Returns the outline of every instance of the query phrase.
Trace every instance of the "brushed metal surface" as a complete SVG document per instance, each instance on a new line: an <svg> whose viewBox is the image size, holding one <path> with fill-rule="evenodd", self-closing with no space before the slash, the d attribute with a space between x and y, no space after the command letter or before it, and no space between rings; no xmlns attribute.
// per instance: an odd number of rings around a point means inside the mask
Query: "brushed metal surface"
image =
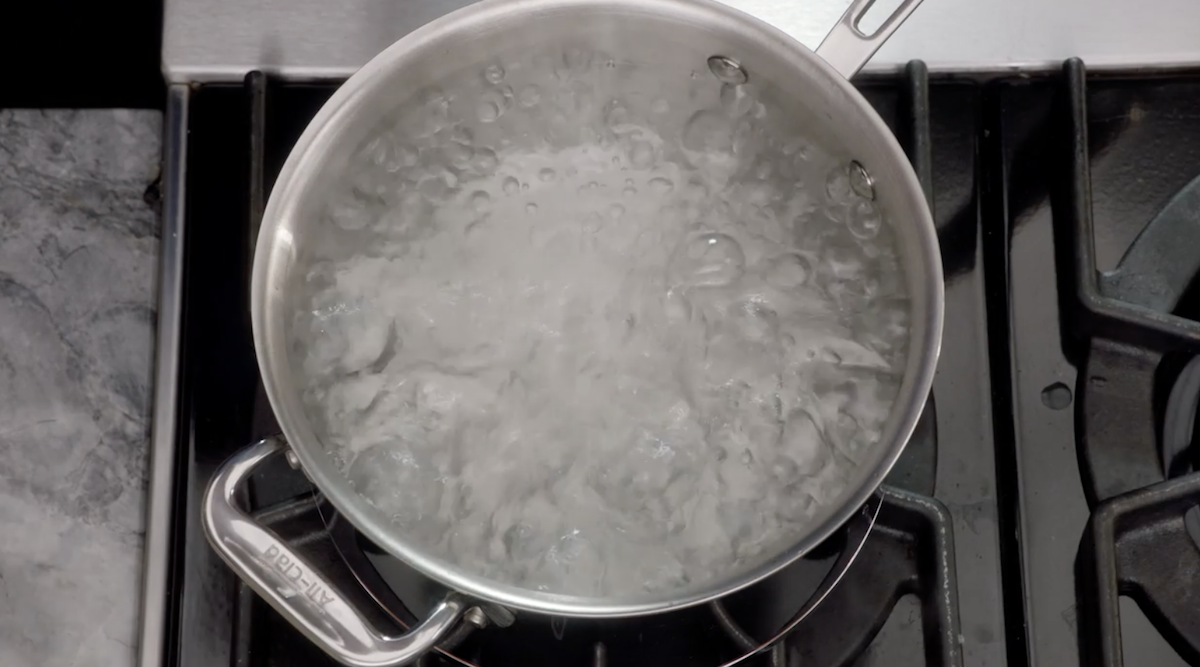
<svg viewBox="0 0 1200 667"><path fill-rule="evenodd" d="M182 306L187 138L189 88L177 84L169 88L164 131L163 206L158 290L157 343L155 364L154 409L150 446L149 475L141 600L141 624L137 652L137 666L156 667L164 661L166 626L171 593L169 589L171 534L175 487L175 452L177 443Z"/></svg>
<svg viewBox="0 0 1200 667"><path fill-rule="evenodd" d="M844 77L851 78L865 66L884 43L888 41L920 4L922 0L903 0L888 14L882 11L871 12L876 0L855 0L829 32L815 52L820 56ZM867 29L865 24L868 14L879 21L879 26Z"/></svg>
<svg viewBox="0 0 1200 667"><path fill-rule="evenodd" d="M380 635L339 590L301 554L292 550L283 540L234 505L237 491L263 461L286 450L284 440L276 437L261 441L240 451L221 466L205 493L202 509L204 529L212 547L239 576L311 641L340 663L354 667L397 667L410 664L442 641L467 612L467 602L455 594L448 594L424 620L399 636Z"/></svg>
<svg viewBox="0 0 1200 667"><path fill-rule="evenodd" d="M829 63L759 21L751 20L715 2L694 0L490 0L423 29L385 51L344 84L314 118L286 161L266 208L254 260L251 303L255 348L267 395L284 434L308 476L348 521L377 545L426 576L475 598L516 609L563 616L610 617L650 614L706 602L752 584L776 572L825 540L867 501L899 457L926 403L940 347L945 290L938 243L924 192L895 137L863 97ZM386 113L391 113L410 93L467 67L480 67L497 53L530 46L539 35L553 35L553 40L616 52L638 62L703 62L710 53L737 53L749 70L762 73L807 103L795 112L811 113L815 128L871 169L878 204L890 213L911 300L911 341L904 377L890 416L875 447L863 455L840 496L821 508L790 545L680 589L600 597L560 595L497 581L464 570L406 538L386 514L363 499L319 439L302 401L288 356L288 332L298 260L307 250L324 196L345 163ZM673 32L671 42L655 38L669 27Z"/></svg>
<svg viewBox="0 0 1200 667"><path fill-rule="evenodd" d="M1195 26L1200 24L1200 3L1193 0L1142 0L1134 6L1124 0L927 0L864 68L869 72L893 71L914 57L924 60L932 72L1029 71L1057 68L1067 57L1078 56L1094 71L1157 66L1175 67L1200 65L1200 40L1195 37ZM345 78L399 37L473 0L164 0L163 67L169 81L239 81L249 70L260 69L294 79ZM763 19L811 48L816 48L849 4L849 0L725 0L727 4ZM895 0L881 0L873 14L896 6Z"/></svg>

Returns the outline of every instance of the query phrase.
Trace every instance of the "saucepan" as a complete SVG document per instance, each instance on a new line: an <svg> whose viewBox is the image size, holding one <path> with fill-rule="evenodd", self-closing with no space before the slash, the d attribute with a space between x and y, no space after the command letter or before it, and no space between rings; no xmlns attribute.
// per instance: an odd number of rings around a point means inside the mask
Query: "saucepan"
<svg viewBox="0 0 1200 667"><path fill-rule="evenodd" d="M944 287L936 233L924 195L909 161L886 125L848 81L921 2L904 0L871 35L858 27L873 0L855 0L815 53L764 22L711 0L484 0L430 23L398 41L353 75L318 113L292 151L272 191L257 244L252 277L252 318L255 347L266 392L284 435L245 448L225 463L212 480L203 504L203 524L212 546L234 571L296 627L338 661L348 665L402 665L433 648L466 614L498 609L568 617L612 618L660 613L715 600L776 573L827 539L866 504L903 451L918 421L932 384L942 331ZM586 46L638 62L696 61L698 71L738 82L750 77L789 91L806 119L851 157L856 189L866 189L894 228L896 249L909 299L909 346L897 395L879 438L860 459L844 492L813 517L785 548L756 562L679 589L618 597L580 597L511 586L458 568L412 543L386 516L360 495L316 433L289 361L288 327L305 246L328 182L384 114L453 71L483 67L497 54L547 44ZM320 571L236 506L237 488L264 459L284 452L359 532L399 560L453 591L421 622L401 636L385 636L372 627Z"/></svg>

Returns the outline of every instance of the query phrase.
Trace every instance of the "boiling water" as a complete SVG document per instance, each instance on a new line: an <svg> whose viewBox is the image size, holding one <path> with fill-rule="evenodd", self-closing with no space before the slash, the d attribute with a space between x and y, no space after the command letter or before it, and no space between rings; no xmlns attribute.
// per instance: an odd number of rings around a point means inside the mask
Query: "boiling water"
<svg viewBox="0 0 1200 667"><path fill-rule="evenodd" d="M747 567L789 545L821 506L837 501L854 466L877 440L900 384L908 335L908 304L889 226L866 195L851 186L848 162L827 151L750 86L723 85L709 73L640 68L593 53L573 52L491 65L431 91L384 123L352 162L315 231L292 329L293 358L318 430L357 490L391 518L405 539L469 572L530 589L587 596L661 592Z"/></svg>

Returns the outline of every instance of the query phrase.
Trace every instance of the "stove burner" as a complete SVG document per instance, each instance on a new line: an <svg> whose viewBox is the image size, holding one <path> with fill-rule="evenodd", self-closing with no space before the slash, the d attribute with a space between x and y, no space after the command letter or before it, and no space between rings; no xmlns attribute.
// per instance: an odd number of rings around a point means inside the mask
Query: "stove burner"
<svg viewBox="0 0 1200 667"><path fill-rule="evenodd" d="M1193 470L1192 457L1197 448L1194 447L1198 434L1195 427L1200 400L1200 357L1195 357L1184 367L1171 390L1163 420L1162 437L1162 465L1165 478L1172 479L1191 474ZM1193 543L1200 549L1200 507L1193 506L1184 514L1184 525Z"/></svg>
<svg viewBox="0 0 1200 667"><path fill-rule="evenodd" d="M804 564L721 601L675 617L631 619L601 627L587 621L519 615L508 629L499 609L488 609L443 644L444 653L425 656L421 665L463 664L447 654L487 667L548 664L563 667L598 665L707 667L738 660L755 665L829 667L885 662L893 667L960 667L970 633L1004 637L990 594L1000 584L990 517L996 508L986 486L992 481L989 397L977 374L989 350L982 292L981 239L973 191L974 127L971 106L981 98L967 87L947 86L931 99L927 75L921 63L911 63L900 80L862 86L863 93L896 130L931 198L935 173L944 187L938 199L948 212L940 217L948 291L960 325L948 334L948 358L960 360L939 371L955 394L939 389L944 415L935 414L932 398L914 436L886 483L908 491L887 489L860 556L814 610L768 652L751 653L773 637L850 553L844 541L827 543ZM253 72L242 86L207 84L179 93L190 100L187 218L196 223L188 227L182 424L183 486L175 505L181 538L174 552L179 580L173 591L169 664L231 664L249 667L334 664L245 586L207 549L196 525L195 501L216 464L250 441L279 432L256 380L248 322L228 314L246 311L247 275L229 268L230 261L247 261L266 195L292 144L337 84L277 82ZM265 508L260 518L319 567L376 628L389 628L413 619L439 591L366 542L343 521L323 521L331 509L280 456L257 472L243 499L245 507ZM974 602L968 638L959 634L958 570L970 573ZM966 527L967 556L956 566L950 513L932 495L954 501L956 527ZM536 657L545 650L560 660ZM987 655L1004 655L991 645Z"/></svg>
<svg viewBox="0 0 1200 667"><path fill-rule="evenodd" d="M1182 515L1200 500L1200 475L1194 474L1148 487L1107 501L1093 515L1090 527L1090 557L1082 563L1092 585L1082 587L1084 608L1096 610L1085 616L1080 636L1088 639L1095 661L1105 667L1121 667L1124 663L1118 597L1125 593L1134 599L1175 650L1192 664L1200 663L1200 614L1196 613L1193 595L1199 585L1200 553L1184 525Z"/></svg>
<svg viewBox="0 0 1200 667"><path fill-rule="evenodd" d="M475 640L453 655L445 645L442 651L462 664L483 666L504 665L515 658L523 665L584 664L584 658L599 646L619 664L627 664L634 655L658 665L700 665L729 667L765 650L800 623L827 598L860 553L883 502L877 497L816 553L751 588L708 605L643 618L623 619L579 619L520 613L506 626L477 634ZM326 503L318 503L317 510L323 515L331 541L369 595L406 627L425 614L445 595L446 589L397 561L365 538ZM537 656L529 656L524 649L536 641L542 647ZM485 607L490 618L497 613Z"/></svg>
<svg viewBox="0 0 1200 667"><path fill-rule="evenodd" d="M871 642L902 595L913 594L922 601L927 664L943 667L961 666L950 518L944 507L932 499L884 487L864 513L817 553L750 588L704 606L638 619L587 620L518 614L509 627L497 627L495 610L487 609L487 618L463 624L442 644L438 652L457 663L468 666L629 664L633 657L657 665L732 667L765 650L768 664L828 667L847 664ZM446 590L375 548L337 514L319 494L312 493L256 513L255 517L329 573L335 584L357 604L377 627L412 624L416 618L410 608L422 615ZM249 606L262 603L251 595L239 599L239 616L250 617ZM540 648L534 655L527 648L533 644Z"/></svg>

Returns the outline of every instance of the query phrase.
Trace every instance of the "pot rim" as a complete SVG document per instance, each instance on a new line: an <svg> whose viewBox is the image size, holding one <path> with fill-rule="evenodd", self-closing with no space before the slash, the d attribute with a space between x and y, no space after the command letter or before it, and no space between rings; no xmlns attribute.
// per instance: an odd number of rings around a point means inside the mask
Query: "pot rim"
<svg viewBox="0 0 1200 667"><path fill-rule="evenodd" d="M437 19L397 41L349 78L317 113L288 156L265 210L253 264L251 304L254 344L265 389L280 426L307 475L346 519L376 544L417 571L457 591L510 608L562 616L598 618L647 615L697 605L732 593L774 574L822 543L863 506L899 458L919 419L931 387L940 347L943 322L944 290L939 248L932 218L916 175L889 129L855 88L814 52L767 23L713 0L484 0ZM805 75L817 77L860 108L871 130L883 141L884 159L900 163L902 203L916 236L915 252L926 277L920 294L909 294L914 303L925 303L920 324L914 319L904 379L881 438L874 446L882 451L854 490L843 492L841 503L818 515L799 539L777 555L742 573L709 579L702 587L609 599L555 594L503 584L460 569L408 545L391 524L337 473L307 420L298 393L287 380L291 377L284 324L267 306L273 298L284 298L286 281L280 279L295 255L290 221L298 215L297 204L319 161L334 145L333 130L382 88L399 63L414 52L430 48L508 15L571 9L623 9L656 12L702 25L718 25L770 44L781 56L806 63Z"/></svg>

